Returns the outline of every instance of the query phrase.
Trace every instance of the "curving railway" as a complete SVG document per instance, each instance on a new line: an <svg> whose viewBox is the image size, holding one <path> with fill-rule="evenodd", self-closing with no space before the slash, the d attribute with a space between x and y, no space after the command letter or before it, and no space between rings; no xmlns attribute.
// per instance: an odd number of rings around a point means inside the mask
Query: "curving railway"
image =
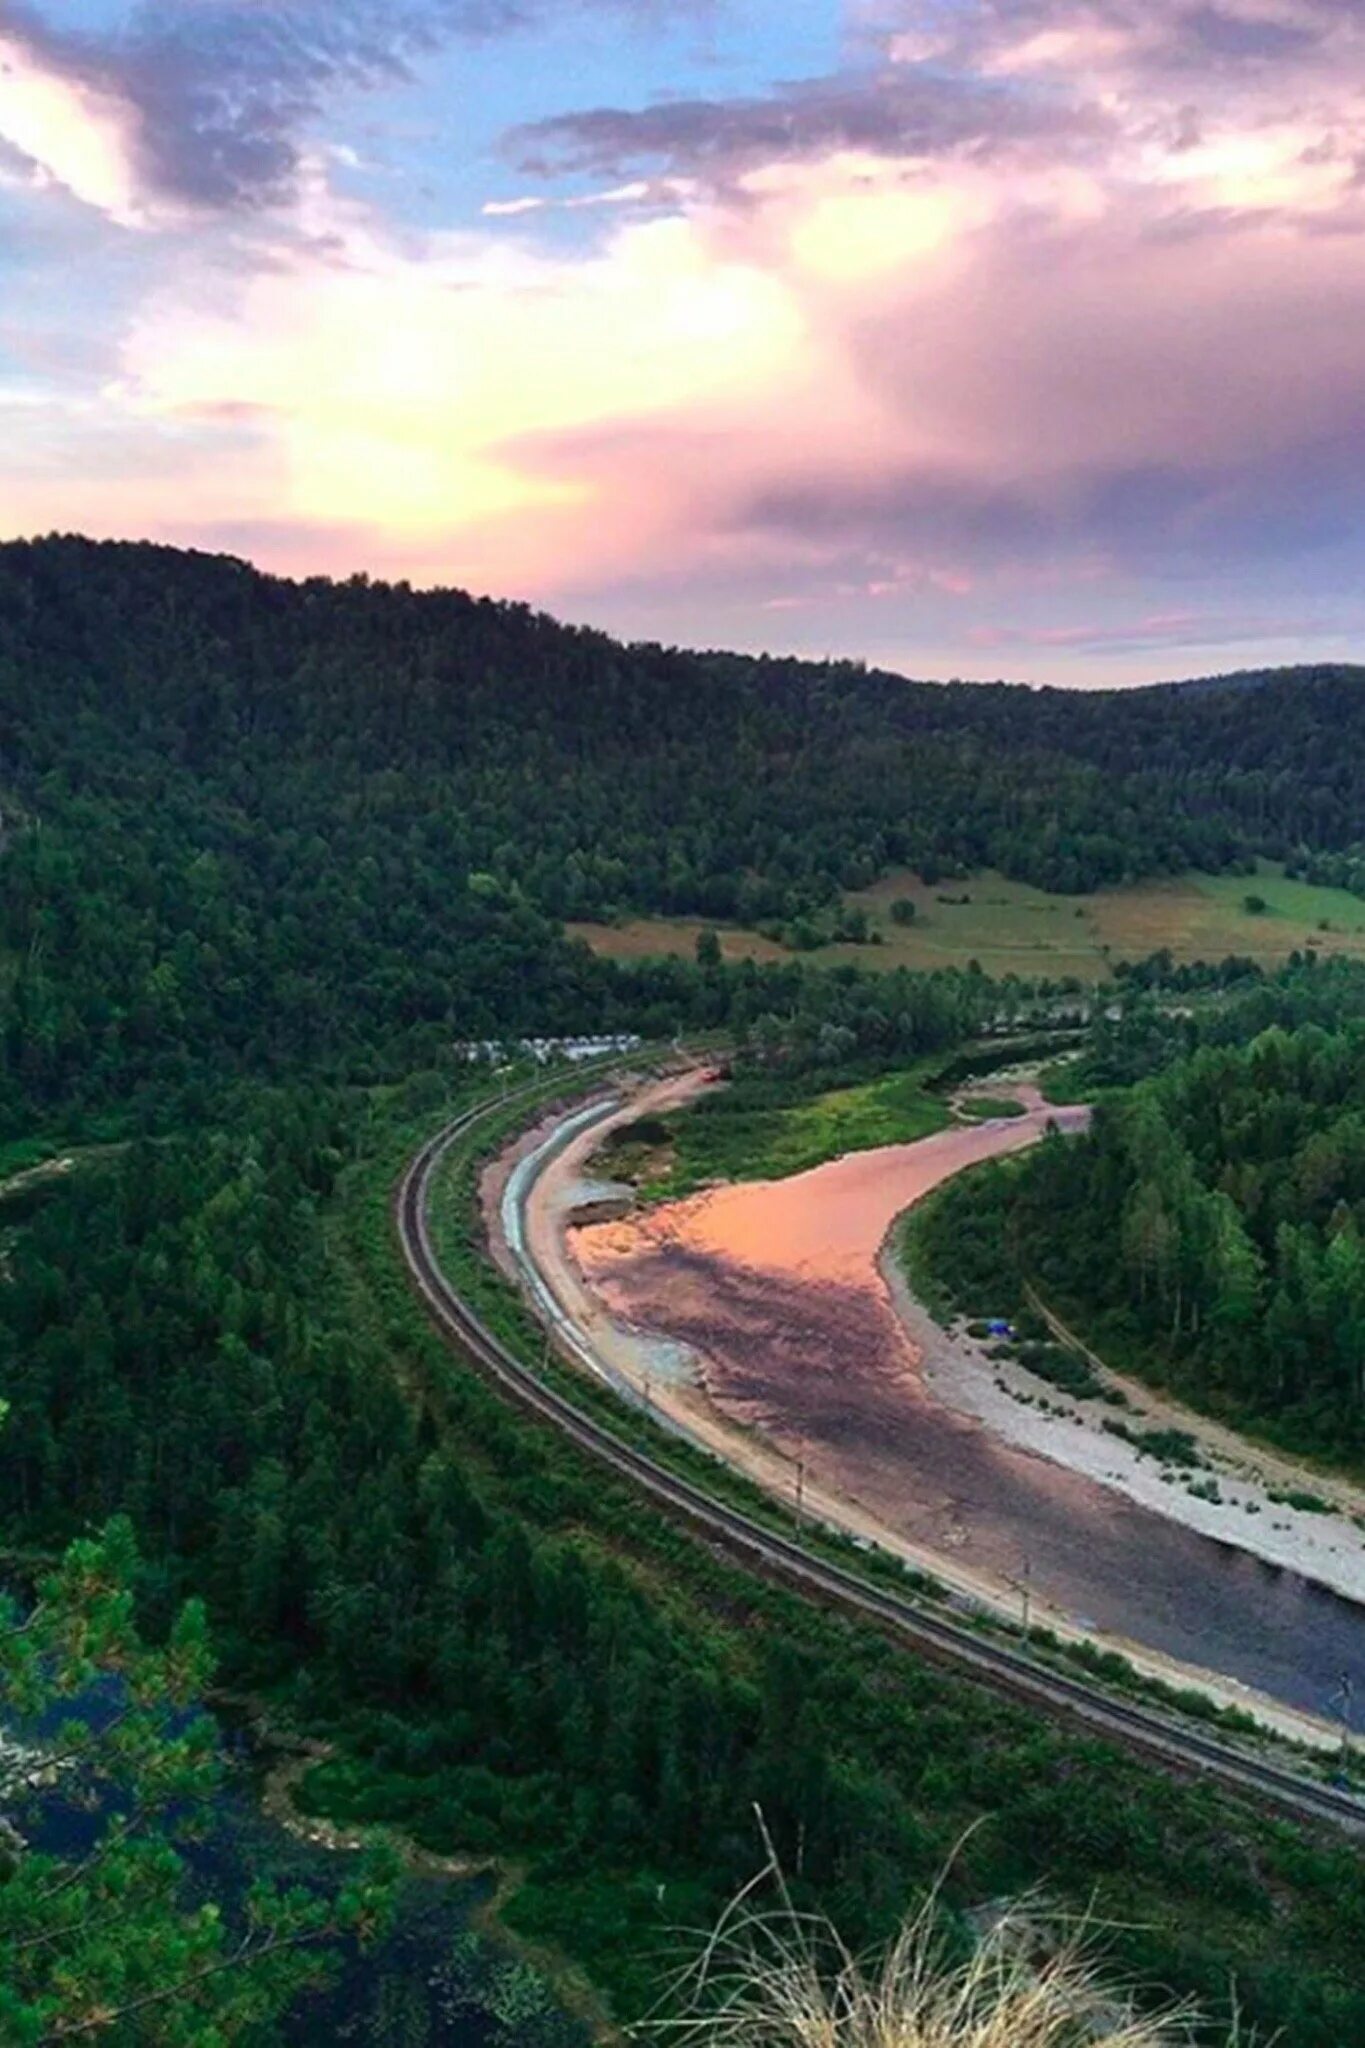
<svg viewBox="0 0 1365 2048"><path fill-rule="evenodd" d="M539 1417L713 1543L751 1568L811 1598L871 1620L927 1656L999 1692L1129 1748L1185 1776L1202 1777L1310 1822L1326 1823L1365 1837L1365 1803L1347 1790L1313 1779L1279 1762L1246 1752L1144 1705L1118 1699L1041 1664L1027 1654L866 1581L713 1497L584 1413L513 1354L483 1323L446 1278L433 1249L429 1217L432 1180L450 1147L511 1101L535 1094L536 1084L475 1105L440 1131L411 1159L396 1196L396 1226L406 1263L433 1319L446 1337L518 1405Z"/></svg>

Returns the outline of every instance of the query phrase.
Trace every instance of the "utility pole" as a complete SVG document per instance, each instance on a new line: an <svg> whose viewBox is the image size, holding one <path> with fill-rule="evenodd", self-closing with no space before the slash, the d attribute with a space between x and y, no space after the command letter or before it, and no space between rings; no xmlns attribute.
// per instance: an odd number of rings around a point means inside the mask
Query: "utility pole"
<svg viewBox="0 0 1365 2048"><path fill-rule="evenodd" d="M795 1508L798 1526L804 1526L804 1494L806 1462L804 1441L797 1455L796 1466Z"/></svg>
<svg viewBox="0 0 1365 2048"><path fill-rule="evenodd" d="M1337 1689L1332 1696L1331 1704L1337 1706L1341 1732L1341 1744L1340 1761L1343 1766L1349 1762L1351 1754L1351 1733L1350 1716L1353 1697L1353 1682L1349 1673L1342 1671Z"/></svg>
<svg viewBox="0 0 1365 2048"><path fill-rule="evenodd" d="M1032 1569L1031 1556L1025 1552L1022 1562L1020 1578L1016 1585L1021 1597L1021 1616L1023 1637L1027 1641L1030 1632L1031 1618L1031 1575Z"/></svg>

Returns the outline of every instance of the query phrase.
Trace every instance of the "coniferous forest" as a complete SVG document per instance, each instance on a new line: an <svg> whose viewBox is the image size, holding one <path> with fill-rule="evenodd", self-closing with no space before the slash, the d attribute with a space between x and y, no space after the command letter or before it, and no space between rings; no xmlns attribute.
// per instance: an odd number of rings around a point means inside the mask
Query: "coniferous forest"
<svg viewBox="0 0 1365 2048"><path fill-rule="evenodd" d="M1018 1304L1029 1282L1074 1309L1111 1356L1194 1402L1291 1448L1359 1465L1365 1448L1365 1038L1355 975L1310 971L1300 1001L1329 1022L1271 1023L1244 1042L1195 1043L1190 1051L1099 1106L1091 1134L1073 1144L1046 1146L1019 1166L989 1170L942 1191L921 1227L930 1255L947 1280L971 1272L973 1288Z"/></svg>
<svg viewBox="0 0 1365 2048"><path fill-rule="evenodd" d="M1351 886L1365 883L1365 696L1353 671L1312 670L1209 689L1100 694L919 684L851 669L623 646L510 605L365 582L285 584L228 559L57 538L0 549L0 808L5 840L0 932L8 980L0 1116L12 1130L70 1105L126 1111L141 1091L218 1090L225 1079L402 1067L426 1031L593 1027L705 1003L684 978L621 977L556 939L557 921L630 907L722 917L793 916L902 863L926 871L986 863L1050 887L1080 891L1125 877L1235 866L1259 851Z"/></svg>
<svg viewBox="0 0 1365 2048"><path fill-rule="evenodd" d="M1239 679L1223 688L1105 696L922 685L852 669L626 647L507 605L364 583L286 585L229 560L55 539L0 549L0 1141L12 1166L70 1146L79 1164L0 1203L0 1536L14 1553L47 1554L118 1514L137 1529L139 1614L155 1639L190 1597L203 1600L227 1678L338 1745L314 1795L342 1816L394 1820L431 1848L501 1854L525 1873L507 1918L584 1965L620 2017L650 2005L670 1928L703 1924L759 1861L751 1814L758 1803L801 1898L833 1911L855 1944L885 1930L953 1857L953 1909L1043 1884L1110 1923L1125 1968L1243 2010L1296 2048L1334 2048L1365 2033L1365 1865L1346 1843L1318 1840L1035 1719L723 1564L500 1402L435 1339L403 1281L389 1233L388 1192L406 1154L476 1082L453 1056L454 1041L524 1031L723 1032L834 1079L951 1049L997 1023L1055 1016L1058 990L993 987L984 977L672 961L613 966L562 937L562 919L629 908L751 918L819 906L898 863L943 871L985 863L1069 891L1132 875L1244 865L1258 852L1365 885L1365 696L1346 670ZM1070 1249L1097 1305L1117 1304L1174 1377L1299 1434L1362 1439L1359 1340L1365 1317L1361 973L1300 965L1275 978L1243 971L1208 1028L1135 978L1092 1034L1092 1057L1133 1090L1073 1154L1042 1153L1010 1187L1076 1218Z"/></svg>

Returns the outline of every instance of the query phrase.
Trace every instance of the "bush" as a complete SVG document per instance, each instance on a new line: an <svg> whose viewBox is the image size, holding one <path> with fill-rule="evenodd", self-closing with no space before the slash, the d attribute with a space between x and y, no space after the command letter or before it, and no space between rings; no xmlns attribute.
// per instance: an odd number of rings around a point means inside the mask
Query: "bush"
<svg viewBox="0 0 1365 2048"><path fill-rule="evenodd" d="M1188 1432L1173 1428L1137 1429L1117 1420L1105 1419L1102 1425L1105 1431L1129 1443L1141 1454L1151 1456L1162 1463L1188 1470L1200 1467L1203 1462L1194 1437Z"/></svg>
<svg viewBox="0 0 1365 2048"><path fill-rule="evenodd" d="M1026 1368L1052 1385L1079 1400L1094 1399L1103 1393L1103 1385L1083 1356L1054 1343L1029 1342L1020 1347L1019 1356Z"/></svg>

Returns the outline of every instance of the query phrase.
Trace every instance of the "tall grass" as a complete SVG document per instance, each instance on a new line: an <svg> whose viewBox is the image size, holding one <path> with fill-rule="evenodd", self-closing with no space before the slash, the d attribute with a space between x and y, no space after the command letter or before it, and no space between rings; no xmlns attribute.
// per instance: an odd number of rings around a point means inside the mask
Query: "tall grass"
<svg viewBox="0 0 1365 2048"><path fill-rule="evenodd" d="M936 1895L913 1913L884 1950L869 1957L849 1953L828 1921L795 1910L778 1876L781 1904L775 1911L754 1907L752 1886L733 1903L678 1985L668 2016L649 2030L670 2035L688 2048L1077 2048L1102 2041L1110 2048L1252 2047L1234 2025L1213 2026L1189 2004L1156 2006L1106 1975L1095 1929L1059 1922L1032 1899L982 1915L971 1940L949 1922Z"/></svg>

